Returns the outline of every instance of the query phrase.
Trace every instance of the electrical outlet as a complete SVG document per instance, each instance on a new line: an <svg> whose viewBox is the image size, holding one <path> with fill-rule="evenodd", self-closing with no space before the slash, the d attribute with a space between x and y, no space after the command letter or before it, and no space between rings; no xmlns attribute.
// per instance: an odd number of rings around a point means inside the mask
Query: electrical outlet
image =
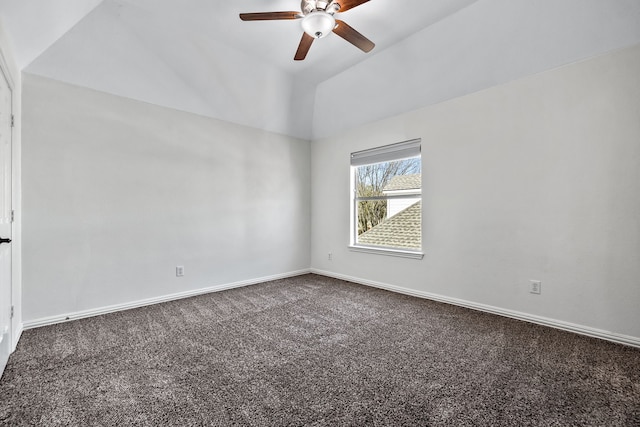
<svg viewBox="0 0 640 427"><path fill-rule="evenodd" d="M332 254L330 251L328 254L328 260L331 261L332 259Z"/></svg>
<svg viewBox="0 0 640 427"><path fill-rule="evenodd" d="M529 292L533 294L541 294L541 281L535 280L530 280L530 290Z"/></svg>
<svg viewBox="0 0 640 427"><path fill-rule="evenodd" d="M183 277L184 275L184 266L177 266L176 269L176 277Z"/></svg>

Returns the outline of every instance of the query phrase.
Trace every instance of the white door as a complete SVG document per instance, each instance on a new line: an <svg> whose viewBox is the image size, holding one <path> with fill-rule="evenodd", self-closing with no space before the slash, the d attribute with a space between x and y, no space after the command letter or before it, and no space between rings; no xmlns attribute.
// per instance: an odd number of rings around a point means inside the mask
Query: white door
<svg viewBox="0 0 640 427"><path fill-rule="evenodd" d="M0 281L0 377L4 370L11 350L11 285L11 262L12 214L11 191L12 186L11 161L12 153L11 146L12 118L11 90L5 76L0 68L0 243Z"/></svg>

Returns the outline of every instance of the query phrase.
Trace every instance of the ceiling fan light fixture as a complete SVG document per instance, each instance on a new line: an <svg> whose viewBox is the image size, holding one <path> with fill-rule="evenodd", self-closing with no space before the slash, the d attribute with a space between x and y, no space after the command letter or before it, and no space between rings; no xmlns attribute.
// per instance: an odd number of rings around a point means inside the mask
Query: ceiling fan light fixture
<svg viewBox="0 0 640 427"><path fill-rule="evenodd" d="M335 18L329 13L322 11L315 11L306 15L302 20L301 25L304 32L313 37L318 39L326 36L335 28L336 24Z"/></svg>

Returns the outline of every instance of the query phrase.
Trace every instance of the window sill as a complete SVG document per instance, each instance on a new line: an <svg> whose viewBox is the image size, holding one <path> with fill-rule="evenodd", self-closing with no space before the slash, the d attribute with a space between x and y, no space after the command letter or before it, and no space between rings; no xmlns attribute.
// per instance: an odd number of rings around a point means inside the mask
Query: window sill
<svg viewBox="0 0 640 427"><path fill-rule="evenodd" d="M414 259L423 259L424 253L420 252L404 250L385 248L374 247L360 246L355 246L351 245L347 247L350 251L357 252L391 256L407 258Z"/></svg>

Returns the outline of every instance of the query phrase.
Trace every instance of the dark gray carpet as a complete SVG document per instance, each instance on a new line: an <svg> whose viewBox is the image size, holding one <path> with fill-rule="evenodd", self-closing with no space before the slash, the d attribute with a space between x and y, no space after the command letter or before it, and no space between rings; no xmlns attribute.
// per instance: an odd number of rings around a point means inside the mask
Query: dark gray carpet
<svg viewBox="0 0 640 427"><path fill-rule="evenodd" d="M313 275L308 275L26 331L0 382L0 425L80 426L216 426L239 425L266 426L360 426L640 426L640 350L496 316Z"/></svg>

